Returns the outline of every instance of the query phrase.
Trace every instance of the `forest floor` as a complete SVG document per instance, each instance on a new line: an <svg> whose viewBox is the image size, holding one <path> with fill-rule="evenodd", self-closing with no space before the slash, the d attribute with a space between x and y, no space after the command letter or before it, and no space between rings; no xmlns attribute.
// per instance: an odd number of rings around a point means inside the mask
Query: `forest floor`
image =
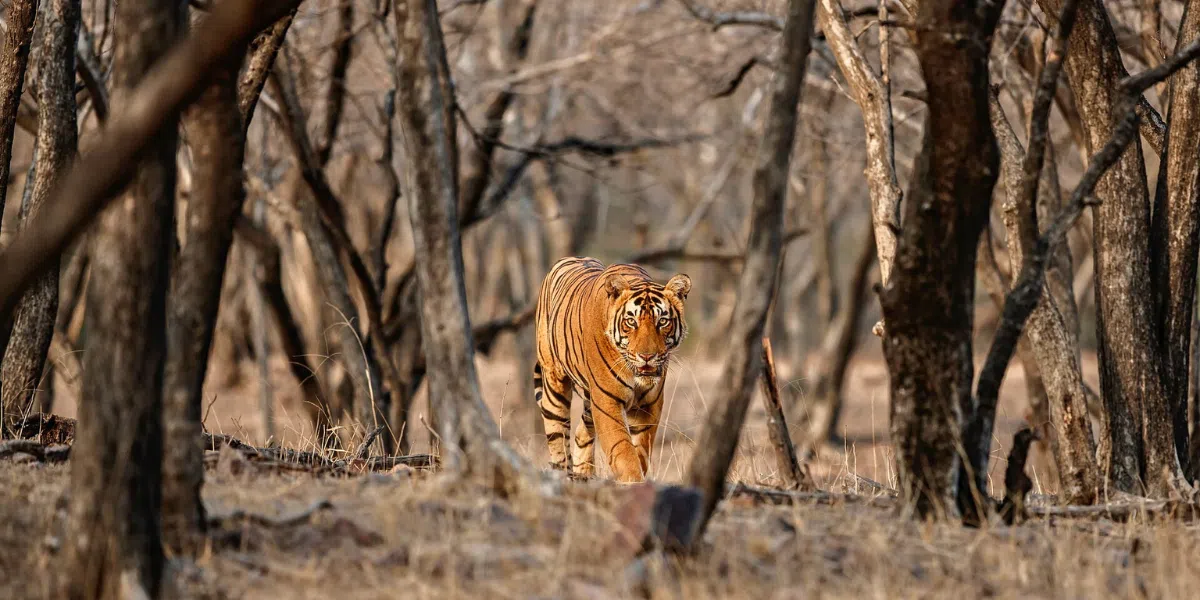
<svg viewBox="0 0 1200 600"><path fill-rule="evenodd" d="M172 560L167 578L171 593L180 597L243 598L595 598L636 597L649 590L653 597L836 597L1007 598L1182 597L1200 583L1191 563L1200 550L1200 529L1189 523L1137 516L1123 523L1104 519L1035 519L1019 526L972 529L950 524L920 524L900 517L894 500L855 475L892 486L886 442L886 374L878 357L861 356L854 363L840 430L847 441L839 448L826 448L810 467L823 493L776 505L745 495L722 502L695 555L682 559L654 554L637 562L630 537L647 505L635 488L601 482L570 484L562 495L548 496L527 491L505 499L442 475L408 469L357 476L324 476L259 468L228 453L212 453L203 495L213 526L210 547L195 561ZM62 509L70 466L0 459L0 598L44 596L63 540ZM650 477L667 483L680 480L715 369L708 365L686 372L668 400L673 405ZM206 427L261 444L253 384L216 395ZM754 407L730 479L752 485L771 485L773 469L759 406ZM1018 366L1005 384L996 436L996 476L1013 431L1022 423L1024 390ZM505 415L505 438L533 460L545 461L542 441L513 422L532 423L502 395L491 394L492 413ZM503 387L513 374L483 363L481 367L485 388ZM1052 492L1050 484L1035 471L1035 493ZM289 426L302 448L303 426ZM57 412L71 417L72 407L64 401Z"/></svg>

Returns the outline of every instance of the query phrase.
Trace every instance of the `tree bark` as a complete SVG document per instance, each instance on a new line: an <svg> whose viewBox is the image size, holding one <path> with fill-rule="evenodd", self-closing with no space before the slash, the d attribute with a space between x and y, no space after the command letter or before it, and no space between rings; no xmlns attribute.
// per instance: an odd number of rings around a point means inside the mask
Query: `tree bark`
<svg viewBox="0 0 1200 600"><path fill-rule="evenodd" d="M814 16L815 0L790 0L781 41L780 68L770 85L769 92L771 101L764 138L758 151L753 178L753 198L749 238L746 248L746 257L738 287L738 297L729 333L730 346L712 407L707 415L685 480L703 493L703 506L694 536L700 538L724 491L725 479L735 451L746 412L762 361L761 341L768 310L776 292L783 234L788 178L797 122L798 107L809 54Z"/></svg>
<svg viewBox="0 0 1200 600"><path fill-rule="evenodd" d="M131 592L124 587L134 583L147 596L157 598L164 561L160 535L161 470L163 450L161 392L166 345L165 316L169 277L169 259L174 233L176 126L167 118L137 163L136 173L120 201L101 213L92 235L92 280L88 290L87 311L88 334L84 356L83 397L72 461L72 491L69 511L73 534L67 538L63 572L66 579L62 597L115 598ZM168 50L179 32L181 3L168 0L123 0L116 8L116 53L113 70L114 106L122 106L137 97L136 88L159 56Z"/></svg>
<svg viewBox="0 0 1200 600"><path fill-rule="evenodd" d="M1197 254L1200 249L1200 66L1193 63L1177 72L1169 82L1167 126L1150 231L1150 257L1154 288L1157 293L1158 327L1167 406L1170 412L1175 450L1193 480L1199 470L1191 464L1187 408L1191 333L1197 278ZM1186 2L1176 45L1176 53L1200 37L1200 1Z"/></svg>
<svg viewBox="0 0 1200 600"><path fill-rule="evenodd" d="M32 180L26 187L32 189L31 201L21 209L22 228L27 219L34 218L74 157L77 145L74 61L81 9L78 0L52 0L43 10L42 37L39 60L39 124L36 147L38 165ZM55 326L58 306L59 265L52 263L49 269L40 275L22 297L15 310L12 330L1 373L4 422L0 426L6 427L30 411L41 380Z"/></svg>
<svg viewBox="0 0 1200 600"><path fill-rule="evenodd" d="M1150 202L1140 140L1135 138L1114 166L1100 180L1095 193L1101 200L1094 219L1097 319L1102 395L1108 409L1112 457L1109 476L1115 489L1135 492L1145 486L1150 493L1165 493L1181 473L1175 451L1170 412L1160 364L1160 337L1154 302L1143 300L1154 296L1150 254ZM1081 0L1077 22L1069 41L1064 67L1084 125L1089 154L1097 152L1111 136L1118 120L1119 82L1127 76L1117 45L1117 41L1104 6L1095 0ZM1044 11L1056 22L1064 0L1039 0Z"/></svg>
<svg viewBox="0 0 1200 600"><path fill-rule="evenodd" d="M186 242L178 254L173 270L168 310L167 331L168 346L163 387L164 403L163 523L165 543L177 554L199 549L193 543L204 530L204 508L199 495L203 480L202 415L202 394L234 227L245 197L242 168L245 140L237 99L237 60L219 66L208 89L182 117L191 150L194 180L184 226Z"/></svg>
<svg viewBox="0 0 1200 600"><path fill-rule="evenodd" d="M498 479L497 484L518 484L532 468L501 440L495 423L484 405L474 364L474 344L468 316L457 211L459 198L458 163L453 89L435 0L397 0L394 9L399 45L397 111L409 164L405 173L405 192L410 206L425 362L429 365L428 388L431 409L435 416L444 465L453 468L466 466L470 471Z"/></svg>
<svg viewBox="0 0 1200 600"><path fill-rule="evenodd" d="M973 367L972 345L976 255L979 235L988 220L990 201L999 166L999 153L988 116L988 56L1002 4L929 0L920 3L916 49L926 84L928 108L923 147L915 165L905 208L905 218L892 278L879 295L886 325L883 346L891 380L891 437L897 455L899 484L906 510L925 518L955 515L960 441L964 412L971 402Z"/></svg>
<svg viewBox="0 0 1200 600"><path fill-rule="evenodd" d="M29 57L38 0L13 0L10 4L6 25L7 29L3 47L0 51L0 182L8 182L12 155L12 146ZM8 184L0 185L0 216L4 215ZM7 340L0 340L0 346L6 345Z"/></svg>

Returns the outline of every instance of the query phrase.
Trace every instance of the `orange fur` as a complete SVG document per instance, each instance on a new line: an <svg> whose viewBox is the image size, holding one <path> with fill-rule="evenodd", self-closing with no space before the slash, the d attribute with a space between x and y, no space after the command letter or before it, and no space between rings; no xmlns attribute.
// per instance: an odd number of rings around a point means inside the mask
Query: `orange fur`
<svg viewBox="0 0 1200 600"><path fill-rule="evenodd" d="M654 282L646 271L637 265L617 264L606 267L596 259L574 257L558 260L542 282L536 313L537 360L534 370L535 399L542 411L552 467L567 470L574 461L575 474L591 477L594 467L594 442L598 439L617 481L636 482L645 479L662 408L663 385L671 352L679 346L687 332L684 316L684 302L692 284L687 275L676 275L665 285ZM565 447L570 431L571 394L577 390L584 398L583 422L576 433L570 462Z"/></svg>

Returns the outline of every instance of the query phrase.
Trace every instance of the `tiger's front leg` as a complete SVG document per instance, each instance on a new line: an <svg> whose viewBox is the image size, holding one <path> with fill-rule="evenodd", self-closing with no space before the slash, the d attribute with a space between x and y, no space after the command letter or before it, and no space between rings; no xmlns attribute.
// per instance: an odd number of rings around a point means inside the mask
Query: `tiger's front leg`
<svg viewBox="0 0 1200 600"><path fill-rule="evenodd" d="M643 482L648 464L643 453L639 451L634 445L627 427L623 408L620 403L601 390L593 389L590 395L593 399L592 410L597 437L606 456L607 461L616 481L624 483Z"/></svg>
<svg viewBox="0 0 1200 600"><path fill-rule="evenodd" d="M570 380L555 378L538 363L534 369L534 390L535 398L541 410L551 466L557 470L570 470L569 456L567 450L567 440L570 430L570 402L573 386Z"/></svg>
<svg viewBox="0 0 1200 600"><path fill-rule="evenodd" d="M572 452L573 474L581 478L589 478L594 475L595 453L595 426L590 397L585 395L581 423L575 432Z"/></svg>
<svg viewBox="0 0 1200 600"><path fill-rule="evenodd" d="M656 398L641 407L627 412L628 429L632 436L632 444L644 458L647 473L653 453L655 440L663 405L660 388Z"/></svg>

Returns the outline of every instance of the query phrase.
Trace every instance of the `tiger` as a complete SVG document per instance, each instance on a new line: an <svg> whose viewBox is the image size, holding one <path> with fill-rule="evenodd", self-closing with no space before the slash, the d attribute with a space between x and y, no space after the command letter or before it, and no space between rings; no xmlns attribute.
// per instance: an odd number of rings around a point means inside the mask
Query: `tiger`
<svg viewBox="0 0 1200 600"><path fill-rule="evenodd" d="M655 282L643 267L631 264L605 265L591 257L566 257L555 263L542 282L535 310L537 354L533 370L534 398L542 414L551 467L584 479L593 477L595 465L595 442L598 438L616 482L635 483L645 480L662 409L664 383L671 355L688 335L683 306L692 284L687 274L676 274L664 285ZM577 428L570 457L567 452L572 396L578 390L584 401L581 427Z"/></svg>

